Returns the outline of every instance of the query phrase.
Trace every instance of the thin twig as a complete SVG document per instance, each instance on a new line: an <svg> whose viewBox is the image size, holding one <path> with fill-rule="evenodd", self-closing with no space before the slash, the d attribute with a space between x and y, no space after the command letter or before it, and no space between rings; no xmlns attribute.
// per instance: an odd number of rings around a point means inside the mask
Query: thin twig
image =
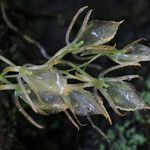
<svg viewBox="0 0 150 150"><path fill-rule="evenodd" d="M84 6L84 7L78 10L78 11L73 18L67 30L65 38L66 44L69 44L70 43L69 39L71 31L75 22L79 16L82 12L83 11L87 8L88 8L88 6Z"/></svg>
<svg viewBox="0 0 150 150"><path fill-rule="evenodd" d="M46 51L42 45L41 47L41 44L29 36L25 34L24 34L20 31L19 30L19 29L10 22L6 14L5 9L5 5L3 1L1 3L1 10L2 16L7 26L16 33L20 36L26 41L30 43L35 45L40 51L44 58L49 59L50 56L46 53Z"/></svg>
<svg viewBox="0 0 150 150"><path fill-rule="evenodd" d="M99 77L102 77L108 73L115 70L129 66L142 66L138 63L125 63L127 64L122 64L111 67L105 70L101 73L100 72Z"/></svg>
<svg viewBox="0 0 150 150"><path fill-rule="evenodd" d="M98 131L98 132L104 139L104 141L105 139L108 144L111 150L112 150L111 146L110 142L111 143L106 134L99 128L94 124L90 116L88 115L87 114L87 118L93 128L97 131Z"/></svg>

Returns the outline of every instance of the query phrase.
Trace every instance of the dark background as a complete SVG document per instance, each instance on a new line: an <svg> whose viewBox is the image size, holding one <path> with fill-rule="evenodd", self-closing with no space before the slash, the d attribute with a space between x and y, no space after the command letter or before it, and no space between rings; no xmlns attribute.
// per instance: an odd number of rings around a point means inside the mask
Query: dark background
<svg viewBox="0 0 150 150"><path fill-rule="evenodd" d="M119 49L130 42L139 38L144 37L149 40L145 44L150 45L150 0L41 0L5 0L6 12L9 19L20 31L30 36L34 39L40 42L47 51L48 54L53 55L61 48L65 46L65 33L70 22L73 16L77 11L80 8L87 5L94 10L91 16L90 20L94 19L107 20L112 20L116 21L125 20L121 25L115 37L114 41L118 46ZM81 127L79 131L74 127L63 113L47 116L47 117L34 114L30 108L25 105L25 109L38 121L43 123L46 128L42 130L35 127L26 120L18 111L14 105L12 99L12 92L0 92L0 150L32 150L30 149L43 150L98 150L103 149L99 146L102 142L108 149L106 142L101 137L88 123L85 117L80 118L81 121L88 124L86 127ZM22 65L26 63L39 64L46 62L46 59L41 54L37 47L27 42L9 28L4 21L0 13L0 54L8 58L18 65ZM108 123L102 116L93 116L94 123L98 126L106 133L110 127L114 131L119 132L114 128L116 123L124 124L128 120L133 121L132 126L134 127L145 136L147 141L136 149L150 149L149 143L150 137L146 135L149 134L149 125L144 125L134 120L134 114L130 113L124 117L119 117L107 106L108 110L110 109L110 113L114 124L111 127ZM133 73L137 72L146 79L148 79L150 62L143 63L141 68L126 69L123 73ZM103 64L102 67L111 66L111 61L103 57L102 60L95 61L95 63ZM76 23L72 35L75 35L79 28L84 15L84 12ZM135 82L136 88L141 91L145 89L144 81ZM1 69L6 65L1 62ZM98 74L94 69L93 74ZM143 114L149 113L147 110ZM68 57L69 61L72 58Z"/></svg>

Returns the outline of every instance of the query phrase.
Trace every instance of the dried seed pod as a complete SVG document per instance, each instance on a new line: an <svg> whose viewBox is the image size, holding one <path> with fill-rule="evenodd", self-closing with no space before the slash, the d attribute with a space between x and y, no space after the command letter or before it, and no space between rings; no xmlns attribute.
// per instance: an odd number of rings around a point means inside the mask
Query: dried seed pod
<svg viewBox="0 0 150 150"><path fill-rule="evenodd" d="M72 107L74 113L80 116L84 116L91 115L101 114L105 116L110 122L111 124L111 120L110 117L105 108L102 101L98 95L94 95L91 93L82 89L82 90L75 91L71 91L69 95L70 101L70 103Z"/></svg>
<svg viewBox="0 0 150 150"><path fill-rule="evenodd" d="M74 107L72 107L75 113L81 116L84 115L82 116L86 116L88 114L98 114L100 113L99 110L98 106L95 101L92 101L91 98L91 94L89 94L89 92L84 93L86 92L84 91L71 91L69 95L70 100L70 104ZM93 100L93 97L92 98Z"/></svg>
<svg viewBox="0 0 150 150"><path fill-rule="evenodd" d="M41 103L37 98L36 94L32 91L30 91L29 95L32 100L33 104L37 110L39 114L47 115L51 113L54 114L61 112L67 109L68 109L68 107L64 100L62 95L58 95L58 94L49 90L50 91L40 91L39 94L42 101ZM30 105L27 100L25 94L21 92L22 93L18 93L18 96L23 100Z"/></svg>
<svg viewBox="0 0 150 150"><path fill-rule="evenodd" d="M131 45L127 50L128 52L127 53L128 55L132 55L136 57L136 61L139 61L137 62L142 61L149 61L150 59L150 48L142 44L133 44L135 45Z"/></svg>
<svg viewBox="0 0 150 150"><path fill-rule="evenodd" d="M118 22L112 21L106 21L94 20L90 22L89 22L85 29L84 28L84 32L78 37L77 38L76 40L78 41L82 41L85 43L81 46L88 46L92 45L96 46L97 45L101 45L106 43L110 41L115 35L119 26L122 22L123 21Z"/></svg>
<svg viewBox="0 0 150 150"><path fill-rule="evenodd" d="M150 48L142 44L134 43L134 44L129 46L128 48L128 45L125 49L126 53L120 53L119 51L113 55L110 56L112 60L120 64L125 63L137 63L143 61L149 61L150 59Z"/></svg>
<svg viewBox="0 0 150 150"><path fill-rule="evenodd" d="M105 88L101 89L100 90L105 97L108 101L112 108L118 113L118 109L126 111L132 111L144 109L149 109L149 107L145 104L144 100L140 97L138 93L135 89L131 84L124 81L120 81L122 82L108 82L108 87L104 89Z"/></svg>
<svg viewBox="0 0 150 150"><path fill-rule="evenodd" d="M25 93L20 92L22 93L20 94L22 95L18 94L24 101L30 105L29 101L28 99L30 98L37 111L48 113L56 113L62 111L63 111L68 108L62 97L63 97L65 88L67 85L67 81L64 76L61 75L57 70L58 69L51 68L53 69L45 70L41 69L35 70L29 70L33 73L29 75L27 75L22 73L20 75L27 85L26 88L24 85L25 90L30 92L25 97ZM18 81L19 83L22 81ZM26 97L29 96L29 98Z"/></svg>
<svg viewBox="0 0 150 150"><path fill-rule="evenodd" d="M37 91L46 90L52 90L58 92L58 90L61 94L63 92L64 88L67 84L67 82L65 78L59 73L57 69L51 68L53 69L45 70L41 69L39 70L28 70L32 72L32 74L31 75L21 74L20 74L21 76L25 81L26 82L33 87L37 89Z"/></svg>

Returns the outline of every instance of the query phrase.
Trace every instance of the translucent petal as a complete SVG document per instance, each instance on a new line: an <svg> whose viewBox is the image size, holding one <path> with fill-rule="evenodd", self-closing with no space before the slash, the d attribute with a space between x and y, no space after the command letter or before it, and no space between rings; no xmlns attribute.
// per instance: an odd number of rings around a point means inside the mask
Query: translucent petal
<svg viewBox="0 0 150 150"><path fill-rule="evenodd" d="M34 87L37 91L46 90L51 90L61 93L59 94L63 93L64 87L65 87L67 83L65 78L55 69L52 69L48 70L36 70L38 71L34 70L32 71L32 75L22 75L22 77L30 86L32 88Z"/></svg>
<svg viewBox="0 0 150 150"><path fill-rule="evenodd" d="M86 116L88 114L99 114L98 110L97 109L98 106L96 102L92 101L93 99L92 95L88 92L84 93L86 92L83 90L81 91L71 91L69 95L70 100L70 104L71 104L73 109L74 109L75 114L83 116Z"/></svg>
<svg viewBox="0 0 150 150"><path fill-rule="evenodd" d="M150 60L150 48L144 45L140 44L137 44L133 45L129 47L129 51L128 54L136 56L138 60L139 59L141 61L145 61Z"/></svg>
<svg viewBox="0 0 150 150"><path fill-rule="evenodd" d="M99 45L104 44L110 41L115 35L119 26L122 22L123 21L118 22L110 21L104 21L94 20L90 22L89 22L83 33L77 38L77 41L82 41L84 42L83 46L94 45Z"/></svg>
<svg viewBox="0 0 150 150"><path fill-rule="evenodd" d="M36 108L38 111L38 113L46 115L47 114L53 113L57 113L63 111L68 108L64 100L63 101L63 96L61 95L57 95L57 94L50 91L41 91L39 94L42 101L42 103L38 100L36 95L32 90L29 95L31 99L33 104ZM29 104L29 103L24 93L20 92L19 94L18 92L19 97L25 101L25 102Z"/></svg>
<svg viewBox="0 0 150 150"><path fill-rule="evenodd" d="M128 52L124 54L120 53L116 53L116 54L112 56L112 59L117 62L123 63L124 62L134 62L149 61L150 59L150 48L144 45L140 44L136 44L138 43L135 44L130 46L126 49L127 51Z"/></svg>
<svg viewBox="0 0 150 150"><path fill-rule="evenodd" d="M132 85L126 82L122 81L123 82L114 82L106 83L110 86L104 90L103 91L104 95L108 101L108 102L113 104L110 104L115 108L113 109L118 109L127 111L131 111L140 110L146 108L144 109L149 109L149 108L145 103L142 98L138 95L138 93ZM108 99L109 97L109 101Z"/></svg>
<svg viewBox="0 0 150 150"><path fill-rule="evenodd" d="M71 91L69 95L70 101L70 105L71 103L73 110L74 108L74 113L81 116L87 116L89 114L100 114L104 115L111 123L111 120L99 96L98 95L96 96L89 92L84 90L79 90L81 91Z"/></svg>
<svg viewBox="0 0 150 150"><path fill-rule="evenodd" d="M131 54L127 54L117 53L113 55L108 56L113 60L113 61L120 64L127 63L133 63L136 62L134 63L140 62L140 60L139 56Z"/></svg>

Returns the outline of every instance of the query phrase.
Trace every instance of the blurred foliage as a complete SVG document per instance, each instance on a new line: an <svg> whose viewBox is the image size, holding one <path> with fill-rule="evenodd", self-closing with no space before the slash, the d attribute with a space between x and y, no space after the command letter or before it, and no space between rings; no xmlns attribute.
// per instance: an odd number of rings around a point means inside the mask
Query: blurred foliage
<svg viewBox="0 0 150 150"><path fill-rule="evenodd" d="M132 125L130 121L126 121L126 122L123 123L125 124L115 124L115 127L112 129L108 129L107 134L107 135L112 143L112 149L117 150L136 150L140 147L138 146L143 146L146 142L146 138L145 138L143 133L142 132L138 133L138 131L134 125L133 124ZM99 144L99 149L102 150L103 150L107 149L104 144L99 143L101 144Z"/></svg>

